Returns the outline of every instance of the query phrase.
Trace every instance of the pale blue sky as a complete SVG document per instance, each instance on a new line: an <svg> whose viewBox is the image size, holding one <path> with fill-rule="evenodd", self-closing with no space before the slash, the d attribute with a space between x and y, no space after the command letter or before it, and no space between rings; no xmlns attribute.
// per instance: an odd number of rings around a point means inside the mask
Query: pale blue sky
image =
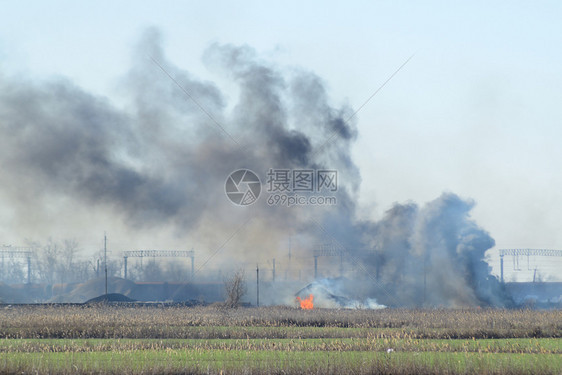
<svg viewBox="0 0 562 375"><path fill-rule="evenodd" d="M203 67L201 56L207 46L214 42L251 45L265 58L282 66L299 66L313 71L325 80L334 104L348 103L356 108L414 52L416 57L358 114L359 137L353 151L363 179L361 190L362 216L377 219L395 202L415 201L421 203L434 199L444 191L451 191L478 202L472 216L495 238L498 247L562 248L561 142L562 138L562 3L555 1L468 2L434 1L280 2L107 1L89 2L63 1L2 1L0 9L0 70L3 75L21 75L30 79L46 79L53 75L64 76L87 90L119 100L119 80L131 65L132 48L146 26L156 26L163 31L166 54L176 65L197 75L216 82L228 91L228 85Z"/></svg>

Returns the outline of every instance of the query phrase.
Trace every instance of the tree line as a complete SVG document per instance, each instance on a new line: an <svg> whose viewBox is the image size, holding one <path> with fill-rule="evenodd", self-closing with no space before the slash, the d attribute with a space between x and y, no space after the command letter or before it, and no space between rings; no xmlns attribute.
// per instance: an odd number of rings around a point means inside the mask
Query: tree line
<svg viewBox="0 0 562 375"><path fill-rule="evenodd" d="M27 241L27 247L32 248L32 255L30 260L31 270L31 282L46 284L73 283L84 282L91 279L105 276L104 265L104 251L101 249L92 254L85 255L77 240L73 239L54 240L50 239L45 242ZM134 281L187 281L190 277L187 265L177 261L169 262L164 260L144 259L144 261L129 261L127 278ZM0 283L11 284L28 283L28 261L24 258L11 258L7 256L0 258ZM123 277L123 257L107 256L108 277Z"/></svg>

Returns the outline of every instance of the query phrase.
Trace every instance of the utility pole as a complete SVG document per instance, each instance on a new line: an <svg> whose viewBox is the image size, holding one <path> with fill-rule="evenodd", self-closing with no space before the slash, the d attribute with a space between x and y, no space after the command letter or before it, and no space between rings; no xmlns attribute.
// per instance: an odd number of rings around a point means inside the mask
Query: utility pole
<svg viewBox="0 0 562 375"><path fill-rule="evenodd" d="M423 269L424 273L423 282L423 300L422 307L424 307L426 303L426 292L427 282L426 278L427 274L427 255L425 255L424 258L424 264Z"/></svg>
<svg viewBox="0 0 562 375"><path fill-rule="evenodd" d="M504 257L503 253L500 252L500 280L503 285L504 282Z"/></svg>
<svg viewBox="0 0 562 375"><path fill-rule="evenodd" d="M318 277L318 257L316 254L314 257L314 279L316 280Z"/></svg>
<svg viewBox="0 0 562 375"><path fill-rule="evenodd" d="M195 275L194 258L194 251L192 247L191 252L191 279L193 282Z"/></svg>
<svg viewBox="0 0 562 375"><path fill-rule="evenodd" d="M28 284L31 284L31 258L29 255L27 258L27 280Z"/></svg>
<svg viewBox="0 0 562 375"><path fill-rule="evenodd" d="M286 267L285 274L285 280L287 280L288 274L288 273L291 269L292 248L292 243L291 236L289 237L288 250L288 266Z"/></svg>
<svg viewBox="0 0 562 375"><path fill-rule="evenodd" d="M256 273L257 291L257 307L259 307L259 266L257 263L256 268Z"/></svg>
<svg viewBox="0 0 562 375"><path fill-rule="evenodd" d="M104 233L104 259L105 277L105 293L106 297L108 293L108 282L107 263L107 238L105 232Z"/></svg>
<svg viewBox="0 0 562 375"><path fill-rule="evenodd" d="M272 267L273 265L272 270L272 281L275 282L276 272L276 267L275 258L273 258Z"/></svg>

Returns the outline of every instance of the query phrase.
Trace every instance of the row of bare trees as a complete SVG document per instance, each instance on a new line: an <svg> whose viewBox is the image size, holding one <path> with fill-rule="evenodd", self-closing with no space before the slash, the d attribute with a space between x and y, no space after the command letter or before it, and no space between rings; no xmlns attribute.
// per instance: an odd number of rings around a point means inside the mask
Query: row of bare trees
<svg viewBox="0 0 562 375"><path fill-rule="evenodd" d="M34 244L36 255L35 259L37 260L35 274L37 281L49 284L73 282L79 281L89 277L94 270L91 270L88 262L77 260L79 248L77 240L67 239L60 242L50 240L44 245L38 244Z"/></svg>
<svg viewBox="0 0 562 375"><path fill-rule="evenodd" d="M45 243L28 241L27 246L33 249L30 261L24 258L16 259L5 257L0 261L0 281L8 284L23 283L28 281L28 268L30 265L31 275L31 282L50 284L80 282L103 275L103 267L102 250L93 256L86 258L80 254L81 249L77 240L71 239L66 239L58 241L50 239ZM108 275L119 275L121 271L121 262L108 260Z"/></svg>
<svg viewBox="0 0 562 375"><path fill-rule="evenodd" d="M105 276L103 248L93 254L84 255L77 240L72 239L56 240L51 239L44 243L34 242L29 241L27 245L34 250L31 259L31 282L50 284L83 282L93 278ZM144 263L137 260L133 261L129 260L129 264L127 278L134 281L171 281L184 282L190 280L191 276L189 266L183 262L170 262L163 260L145 259ZM28 263L26 258L16 259L6 257L0 260L0 282L9 284L24 283L28 281ZM123 277L123 259L119 256L116 260L114 256L107 259L108 276Z"/></svg>
<svg viewBox="0 0 562 375"><path fill-rule="evenodd" d="M169 261L169 260L149 258L144 260L143 262L137 259L134 261L129 260L127 279L135 281L146 281L150 282L157 281L186 282L191 280L191 271L188 264L186 262L178 261Z"/></svg>
<svg viewBox="0 0 562 375"><path fill-rule="evenodd" d="M51 239L43 244L35 242L28 244L34 250L31 266L32 282L50 284L83 282L93 278L105 276L102 249L88 260L83 260L80 256L80 246L76 240L68 239L57 241ZM188 273L186 265L176 262L162 262L151 259L143 263L137 262L130 265L128 271L128 279L140 281L187 281L192 276ZM239 306L243 297L247 291L246 280L243 270L238 270L223 280L226 294L225 308L234 308ZM0 265L0 281L9 284L27 282L27 259L3 259ZM122 261L108 259L107 263L108 271L108 276L120 276L123 265Z"/></svg>

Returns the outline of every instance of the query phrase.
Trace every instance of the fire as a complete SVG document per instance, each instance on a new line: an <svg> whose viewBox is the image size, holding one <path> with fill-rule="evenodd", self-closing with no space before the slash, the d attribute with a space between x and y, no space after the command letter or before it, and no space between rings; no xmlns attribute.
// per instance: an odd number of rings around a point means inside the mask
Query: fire
<svg viewBox="0 0 562 375"><path fill-rule="evenodd" d="M313 298L314 298L312 294L311 294L306 298L302 299L299 297L297 297L297 299L300 303L300 305L301 309L308 310L314 309L313 308Z"/></svg>

